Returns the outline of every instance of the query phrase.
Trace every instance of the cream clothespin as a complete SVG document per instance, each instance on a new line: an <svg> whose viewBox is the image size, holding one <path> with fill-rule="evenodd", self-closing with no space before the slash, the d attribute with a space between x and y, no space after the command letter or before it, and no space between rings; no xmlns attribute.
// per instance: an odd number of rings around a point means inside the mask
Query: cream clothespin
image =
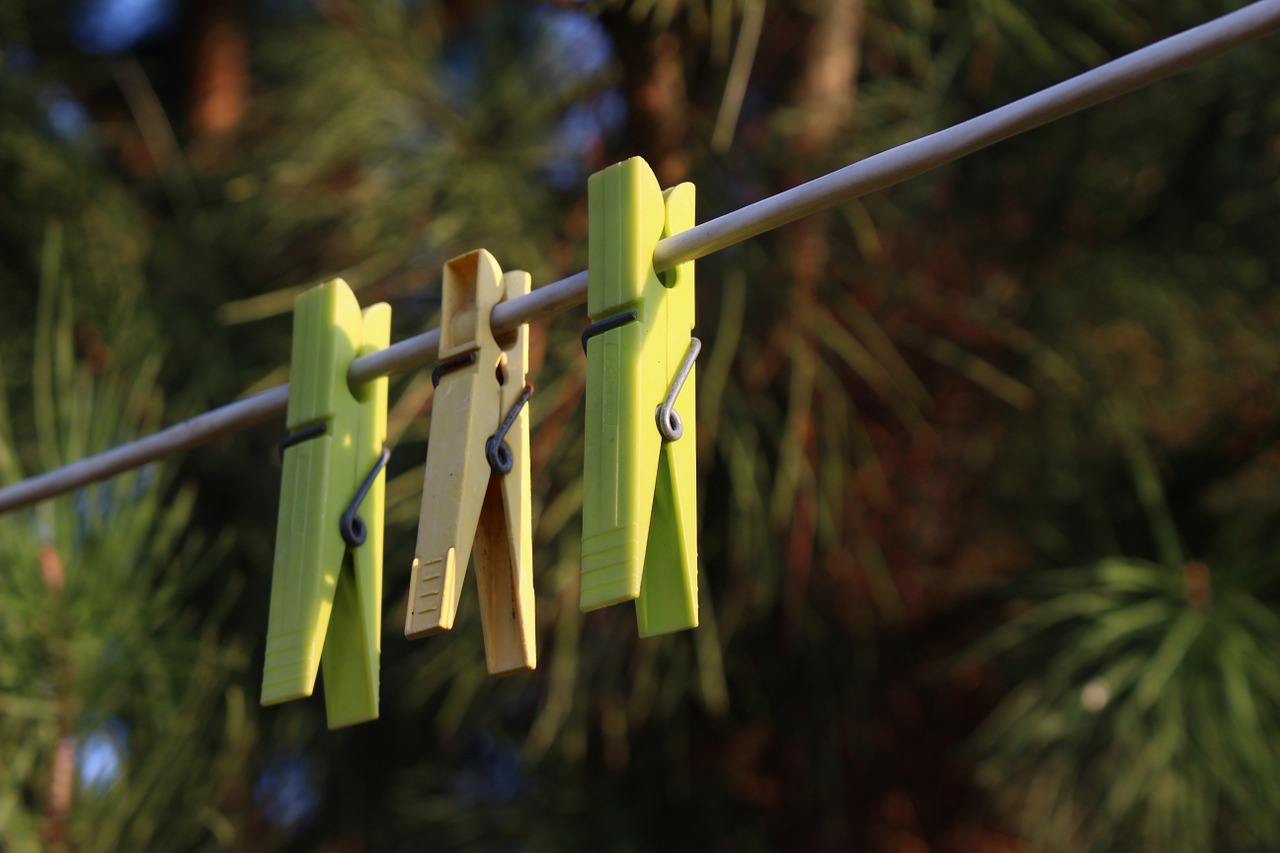
<svg viewBox="0 0 1280 853"><path fill-rule="evenodd" d="M270 705L312 694L319 665L323 665L328 723L331 729L377 718L380 644L385 466L390 453L385 447L388 379L380 378L352 390L346 376L353 358L384 349L389 343L391 308L379 302L362 313L353 292L337 278L302 294L296 299L287 425L291 435L282 442L283 473L261 704Z"/></svg>
<svg viewBox="0 0 1280 853"><path fill-rule="evenodd" d="M533 386L526 384L528 342L527 325L521 326L509 341L495 341L489 319L495 304L530 292L530 275L520 271L504 274L488 251L478 250L449 261L445 266L439 355L422 504L405 631L410 639L452 629L474 540L476 574L488 671L498 676L536 667L531 531L528 400Z"/></svg>

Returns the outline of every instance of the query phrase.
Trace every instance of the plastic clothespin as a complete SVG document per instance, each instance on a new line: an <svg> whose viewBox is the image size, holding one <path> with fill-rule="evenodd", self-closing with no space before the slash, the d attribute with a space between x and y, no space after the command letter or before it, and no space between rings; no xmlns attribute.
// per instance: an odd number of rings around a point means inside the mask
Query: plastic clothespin
<svg viewBox="0 0 1280 853"><path fill-rule="evenodd" d="M439 363L432 376L436 384L424 482L424 491L404 634L413 639L453 628L465 573L474 541L476 574L488 671L497 676L536 668L531 526L528 401L533 389L527 382L528 326L523 324L509 340L496 341L488 321L495 304L530 292L530 274L520 271L504 274L488 251L477 250L447 262L444 273Z"/></svg>
<svg viewBox="0 0 1280 853"><path fill-rule="evenodd" d="M589 181L589 266L588 313L592 323L582 334L587 357L585 481L580 607L585 611L636 598L639 634L646 637L698 626L696 522L696 393L693 365L701 344L690 335L694 322L694 267L691 261L658 275L651 261L659 239L693 227L695 187L687 182L662 193L651 169L642 158L632 158L593 175Z"/></svg>
<svg viewBox="0 0 1280 853"><path fill-rule="evenodd" d="M386 448L387 380L382 377L352 390L345 377L354 358L384 349L390 340L391 306L378 303L361 312L355 296L344 281L335 279L301 294L296 300L287 423L291 435L282 442L283 474L261 703L270 705L313 694L318 665L323 664L328 725L335 728L378 718L385 465L390 453Z"/></svg>

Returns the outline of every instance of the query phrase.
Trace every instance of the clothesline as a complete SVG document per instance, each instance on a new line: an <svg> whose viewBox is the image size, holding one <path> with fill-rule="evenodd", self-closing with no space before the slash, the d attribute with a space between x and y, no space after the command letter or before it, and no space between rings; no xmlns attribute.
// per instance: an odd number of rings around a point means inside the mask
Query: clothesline
<svg viewBox="0 0 1280 853"><path fill-rule="evenodd" d="M866 158L834 172L713 219L658 243L653 264L659 272L707 255L822 210L902 182L998 142L1150 84L1280 29L1280 0L1260 1L1158 42L990 112ZM288 385L283 385L193 417L154 434L0 489L0 513L27 506L86 485L283 416L288 404ZM529 322L553 316L586 303L587 273L583 271L539 288L527 295L498 305L489 317L495 334L508 333ZM440 337L438 329L398 342L380 352L354 360L347 379L353 385L424 366L436 360Z"/></svg>

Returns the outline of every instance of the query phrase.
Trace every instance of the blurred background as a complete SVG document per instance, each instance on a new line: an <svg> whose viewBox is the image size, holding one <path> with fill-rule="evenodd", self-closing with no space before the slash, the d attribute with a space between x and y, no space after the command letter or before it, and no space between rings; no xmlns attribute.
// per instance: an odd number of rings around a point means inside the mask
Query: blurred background
<svg viewBox="0 0 1280 853"><path fill-rule="evenodd" d="M1280 583L1280 40L1272 38L907 183L725 250L698 263L701 628L642 643L629 606L578 614L585 313L579 310L533 328L533 471L539 670L499 681L486 675L472 578L454 631L410 644L401 635L433 392L427 371L392 378L381 720L329 733L321 698L258 708L280 474L275 423L0 519L0 850L428 851L441 850L1259 851L1280 849ZM292 297L325 278L343 276L365 302L391 302L396 339L436 326L443 261L480 246L544 284L586 267L586 176L625 156L644 155L665 184L696 181L701 221L997 106L1238 6L1217 0L904 0L657 0L523 3L450 0L2 0L0 13L0 481L8 484L287 380Z"/></svg>

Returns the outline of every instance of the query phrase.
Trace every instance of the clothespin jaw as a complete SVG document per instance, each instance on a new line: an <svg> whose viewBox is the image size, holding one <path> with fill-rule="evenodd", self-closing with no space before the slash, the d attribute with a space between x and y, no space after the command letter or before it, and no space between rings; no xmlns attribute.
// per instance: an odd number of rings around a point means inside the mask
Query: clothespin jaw
<svg viewBox="0 0 1280 853"><path fill-rule="evenodd" d="M380 646L387 382L383 377L353 390L345 379L353 358L383 349L389 344L391 308L379 303L361 312L353 292L337 278L304 293L296 299L287 426L291 436L283 443L283 473L261 703L268 705L312 695L319 665L324 668L326 708L330 729L377 718ZM363 489L363 500L353 503Z"/></svg>
<svg viewBox="0 0 1280 853"><path fill-rule="evenodd" d="M651 170L641 158L632 158L593 175L588 182L590 223L588 311L592 324L583 335L587 356L585 491L584 495L581 609L585 611L636 598L639 632L646 637L697 626L696 470L695 385L692 362L698 347L690 333L694 322L694 278L692 261L659 275L652 266L657 241L694 225L694 185L684 184L662 193ZM662 432L657 421L670 416L674 390L684 432Z"/></svg>
<svg viewBox="0 0 1280 853"><path fill-rule="evenodd" d="M527 384L528 332L525 324L509 340L495 341L488 319L497 303L529 293L532 281L524 271L504 274L488 251L478 250L449 261L445 266L440 352L424 482L424 491L405 631L410 640L452 628L473 543L488 671L498 676L536 667L530 490L528 397L532 390Z"/></svg>

